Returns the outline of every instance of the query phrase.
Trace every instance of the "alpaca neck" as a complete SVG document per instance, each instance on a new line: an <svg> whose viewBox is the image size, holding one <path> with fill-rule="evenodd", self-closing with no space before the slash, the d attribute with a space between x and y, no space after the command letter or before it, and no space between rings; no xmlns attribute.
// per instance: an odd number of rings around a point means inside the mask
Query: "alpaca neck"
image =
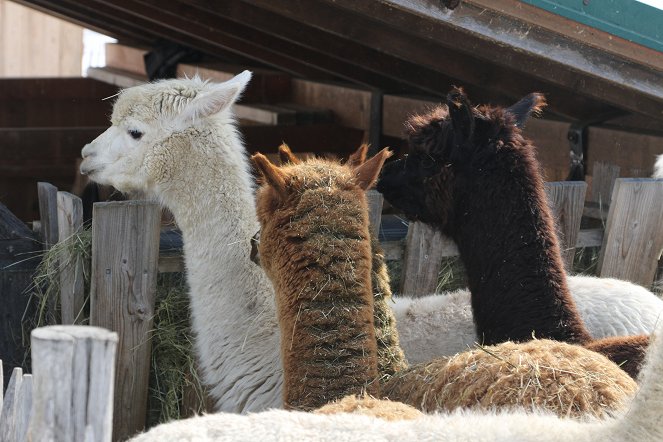
<svg viewBox="0 0 663 442"><path fill-rule="evenodd" d="M250 260L250 239L258 230L250 177L241 144L234 136L234 145L218 146L188 150L186 158L181 158L181 167L173 168L174 172L167 185L162 185L159 194L163 202L172 212L183 236L185 261L190 292L192 324L196 337L195 342L205 382L210 388L219 410L237 412L258 411L267 407L281 406L281 369L278 351L279 336L277 329L273 291L262 270ZM235 152L235 165L229 152ZM265 397L258 397L258 390Z"/></svg>
<svg viewBox="0 0 663 442"><path fill-rule="evenodd" d="M591 338L582 323L567 286L560 250L541 181L538 177L528 176L527 167L517 170L506 168L494 172L487 180L485 174L458 180L454 225L458 227L451 233L459 247L461 259L465 265L472 297L473 313L479 341L490 345L508 340L527 341L534 337L582 343ZM501 188L495 188L495 182L501 183Z"/></svg>
<svg viewBox="0 0 663 442"><path fill-rule="evenodd" d="M304 212L289 212L276 223L263 227L261 238L261 258L274 260L275 264L269 263L269 271L275 286L282 340L281 347L284 369L284 394L286 407L303 410L311 410L347 395L365 392L377 396L377 353L373 314L374 307L371 286L371 254L366 203L348 204L347 195L335 196L321 190L319 198L309 198L324 203L312 206L298 205ZM298 241L292 241L292 232L297 232Z"/></svg>

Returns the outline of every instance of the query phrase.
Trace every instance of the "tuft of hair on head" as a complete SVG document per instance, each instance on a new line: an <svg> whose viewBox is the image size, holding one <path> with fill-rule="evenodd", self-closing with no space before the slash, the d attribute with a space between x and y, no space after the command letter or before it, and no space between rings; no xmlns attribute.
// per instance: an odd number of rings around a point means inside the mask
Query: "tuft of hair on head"
<svg viewBox="0 0 663 442"><path fill-rule="evenodd" d="M514 118L514 124L521 129L525 124L531 114L537 117L541 115L543 109L547 104L545 97L542 93L535 92L529 94L505 110L506 113Z"/></svg>
<svg viewBox="0 0 663 442"><path fill-rule="evenodd" d="M282 164L297 164L302 163L294 154L287 144L283 142L278 149L279 158Z"/></svg>
<svg viewBox="0 0 663 442"><path fill-rule="evenodd" d="M385 148L362 164L354 168L355 180L358 186L364 190L370 189L375 183L386 160L394 154L388 148Z"/></svg>
<svg viewBox="0 0 663 442"><path fill-rule="evenodd" d="M364 142L357 150L350 155L346 163L346 164L352 168L356 168L365 162L370 145Z"/></svg>
<svg viewBox="0 0 663 442"><path fill-rule="evenodd" d="M251 157L251 159L261 173L267 184L271 185L279 194L284 194L287 189L285 178L285 174L279 167L275 165L264 155L259 152Z"/></svg>

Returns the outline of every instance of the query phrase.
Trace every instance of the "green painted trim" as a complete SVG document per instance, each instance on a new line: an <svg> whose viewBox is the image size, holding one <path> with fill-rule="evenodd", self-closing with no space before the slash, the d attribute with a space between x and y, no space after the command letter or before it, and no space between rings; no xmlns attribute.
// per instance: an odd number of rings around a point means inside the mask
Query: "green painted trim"
<svg viewBox="0 0 663 442"><path fill-rule="evenodd" d="M575 21L601 30L647 47L663 52L663 10L632 0L519 0L521 1Z"/></svg>

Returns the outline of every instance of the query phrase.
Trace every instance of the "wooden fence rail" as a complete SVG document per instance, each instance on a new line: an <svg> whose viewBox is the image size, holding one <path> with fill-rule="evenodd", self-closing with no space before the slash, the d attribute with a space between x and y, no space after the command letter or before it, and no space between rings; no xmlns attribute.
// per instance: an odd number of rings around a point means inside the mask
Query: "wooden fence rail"
<svg viewBox="0 0 663 442"><path fill-rule="evenodd" d="M112 437L114 364L117 341L117 334L95 326L51 326L34 329L31 334L33 375L23 374L20 368L14 369L2 406L0 417L0 440L4 442L42 441L109 442Z"/></svg>

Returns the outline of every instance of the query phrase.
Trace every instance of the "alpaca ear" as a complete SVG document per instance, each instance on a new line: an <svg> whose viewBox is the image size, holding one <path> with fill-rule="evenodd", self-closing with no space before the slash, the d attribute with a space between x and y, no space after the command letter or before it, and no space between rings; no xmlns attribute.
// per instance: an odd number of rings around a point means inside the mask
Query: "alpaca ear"
<svg viewBox="0 0 663 442"><path fill-rule="evenodd" d="M356 168L361 165L365 162L369 146L368 144L364 143L355 152L350 155L346 164L352 168Z"/></svg>
<svg viewBox="0 0 663 442"><path fill-rule="evenodd" d="M355 169L355 174L356 182L361 189L367 190L371 188L377 179L386 160L394 154L388 148L385 148Z"/></svg>
<svg viewBox="0 0 663 442"><path fill-rule="evenodd" d="M449 114L453 129L456 134L462 135L463 139L458 141L463 142L468 140L473 136L475 125L473 110L466 97L462 89L455 87L447 96L447 102Z"/></svg>
<svg viewBox="0 0 663 442"><path fill-rule="evenodd" d="M190 122L200 118L204 118L218 113L227 109L238 100L239 96L243 92L250 80L252 75L250 71L246 70L226 82L212 85L209 89L199 94L188 103L181 112L180 117L184 122Z"/></svg>
<svg viewBox="0 0 663 442"><path fill-rule="evenodd" d="M283 194L286 190L285 175L279 167L270 162L268 158L260 153L258 153L250 157L263 176L268 184L275 188L275 189L279 194Z"/></svg>
<svg viewBox="0 0 663 442"><path fill-rule="evenodd" d="M279 146L278 151L281 164L288 164L286 163L295 164L299 164L301 161L296 157L287 144L284 143Z"/></svg>
<svg viewBox="0 0 663 442"><path fill-rule="evenodd" d="M540 93L531 93L510 107L505 110L506 113L512 115L514 118L516 126L522 128L532 113L537 116L541 113L543 108L547 105L546 100L544 95Z"/></svg>

